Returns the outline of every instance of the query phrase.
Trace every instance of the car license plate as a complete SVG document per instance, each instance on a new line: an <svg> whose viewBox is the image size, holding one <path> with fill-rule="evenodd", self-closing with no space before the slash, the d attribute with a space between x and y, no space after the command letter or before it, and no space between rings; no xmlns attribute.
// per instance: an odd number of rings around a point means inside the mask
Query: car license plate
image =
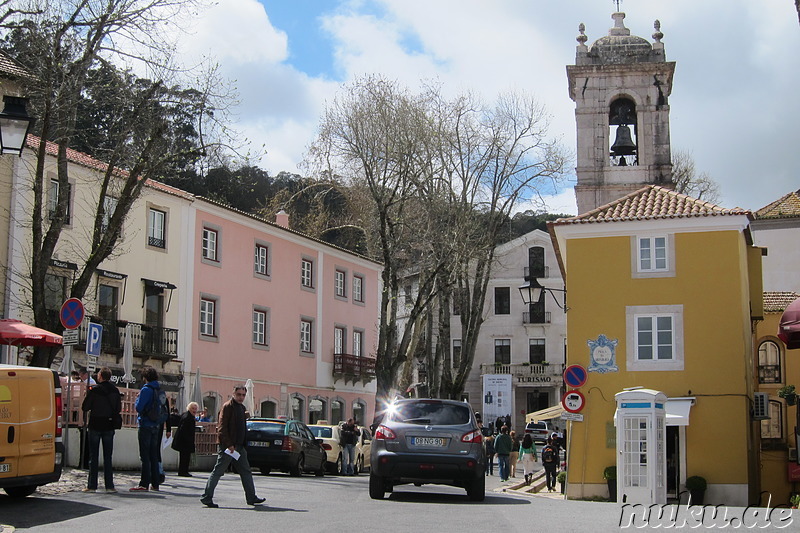
<svg viewBox="0 0 800 533"><path fill-rule="evenodd" d="M0 473L6 473L11 471L11 464L7 463L0 463Z"/></svg>
<svg viewBox="0 0 800 533"><path fill-rule="evenodd" d="M252 447L268 447L270 446L270 442L266 441L250 441L249 440L248 445Z"/></svg>
<svg viewBox="0 0 800 533"><path fill-rule="evenodd" d="M427 437L412 437L412 446L442 447L446 446L447 439L443 438Z"/></svg>

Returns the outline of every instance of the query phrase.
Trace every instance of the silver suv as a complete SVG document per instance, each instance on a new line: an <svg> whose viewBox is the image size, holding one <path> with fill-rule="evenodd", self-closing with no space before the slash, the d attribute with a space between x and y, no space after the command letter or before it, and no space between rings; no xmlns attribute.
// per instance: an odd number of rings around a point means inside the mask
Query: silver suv
<svg viewBox="0 0 800 533"><path fill-rule="evenodd" d="M438 399L400 399L389 405L375 431L372 442L369 493L372 499L381 499L397 485L412 483L419 485L428 483L464 487L471 501L483 501L485 496L485 456L482 443L483 439L470 405L459 401Z"/></svg>

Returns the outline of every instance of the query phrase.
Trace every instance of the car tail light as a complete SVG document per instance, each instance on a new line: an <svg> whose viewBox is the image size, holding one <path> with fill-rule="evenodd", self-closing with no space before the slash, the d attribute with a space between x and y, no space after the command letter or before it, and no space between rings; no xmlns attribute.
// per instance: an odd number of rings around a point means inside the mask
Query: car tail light
<svg viewBox="0 0 800 533"><path fill-rule="evenodd" d="M374 439L381 440L395 440L396 436L393 431L384 425L380 425L375 432Z"/></svg>
<svg viewBox="0 0 800 533"><path fill-rule="evenodd" d="M291 439L287 437L283 439L282 448L280 448L284 451L292 452L294 447L292 439Z"/></svg>
<svg viewBox="0 0 800 533"><path fill-rule="evenodd" d="M62 437L63 425L63 403L61 393L56 391L55 396L56 420L55 434L56 438Z"/></svg>
<svg viewBox="0 0 800 533"><path fill-rule="evenodd" d="M482 443L482 435L479 429L477 429L466 433L462 436L461 441L467 443Z"/></svg>
<svg viewBox="0 0 800 533"><path fill-rule="evenodd" d="M321 445L324 450L329 451L327 450L332 450L332 446L331 445L326 443L322 443L322 445Z"/></svg>

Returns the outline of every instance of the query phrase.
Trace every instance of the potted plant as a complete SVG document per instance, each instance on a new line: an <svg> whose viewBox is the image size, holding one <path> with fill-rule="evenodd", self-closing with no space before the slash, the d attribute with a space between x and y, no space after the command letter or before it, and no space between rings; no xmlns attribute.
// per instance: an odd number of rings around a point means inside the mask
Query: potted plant
<svg viewBox="0 0 800 533"><path fill-rule="evenodd" d="M790 504L792 509L797 509L800 504L800 494L795 494L791 496L790 500Z"/></svg>
<svg viewBox="0 0 800 533"><path fill-rule="evenodd" d="M686 481L685 485L690 494L692 503L695 504L702 505L704 500L704 495L707 488L707 483L706 479L700 476L690 476Z"/></svg>
<svg viewBox="0 0 800 533"><path fill-rule="evenodd" d="M564 469L557 474L557 482L559 483L561 495L565 493L565 485L566 481L567 473Z"/></svg>
<svg viewBox="0 0 800 533"><path fill-rule="evenodd" d="M778 389L777 393L779 397L784 398L789 406L794 406L797 402L797 395L796 390L794 385L786 385Z"/></svg>
<svg viewBox="0 0 800 533"><path fill-rule="evenodd" d="M604 469L603 473L603 477L607 482L609 493L609 500L613 502L617 501L617 466L609 466Z"/></svg>

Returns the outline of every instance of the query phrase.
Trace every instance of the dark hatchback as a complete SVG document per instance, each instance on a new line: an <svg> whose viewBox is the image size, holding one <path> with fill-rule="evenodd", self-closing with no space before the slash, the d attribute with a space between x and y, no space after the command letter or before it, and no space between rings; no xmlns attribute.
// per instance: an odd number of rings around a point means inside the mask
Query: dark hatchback
<svg viewBox="0 0 800 533"><path fill-rule="evenodd" d="M246 446L249 462L252 467L259 468L263 474L269 474L271 470L278 470L290 473L293 476L299 476L304 472L313 472L319 476L324 475L326 463L326 453L322 446L322 439L316 439L307 426L296 420L264 418L252 418L247 421Z"/></svg>
<svg viewBox="0 0 800 533"><path fill-rule="evenodd" d="M430 483L464 487L471 501L483 501L485 496L485 468L486 460L483 448L483 438L470 405L460 401L433 399L406 399L393 402L386 411L381 422L376 429L372 440L369 491L371 499L382 499L386 492L392 492L396 485L411 483L418 485Z"/></svg>

